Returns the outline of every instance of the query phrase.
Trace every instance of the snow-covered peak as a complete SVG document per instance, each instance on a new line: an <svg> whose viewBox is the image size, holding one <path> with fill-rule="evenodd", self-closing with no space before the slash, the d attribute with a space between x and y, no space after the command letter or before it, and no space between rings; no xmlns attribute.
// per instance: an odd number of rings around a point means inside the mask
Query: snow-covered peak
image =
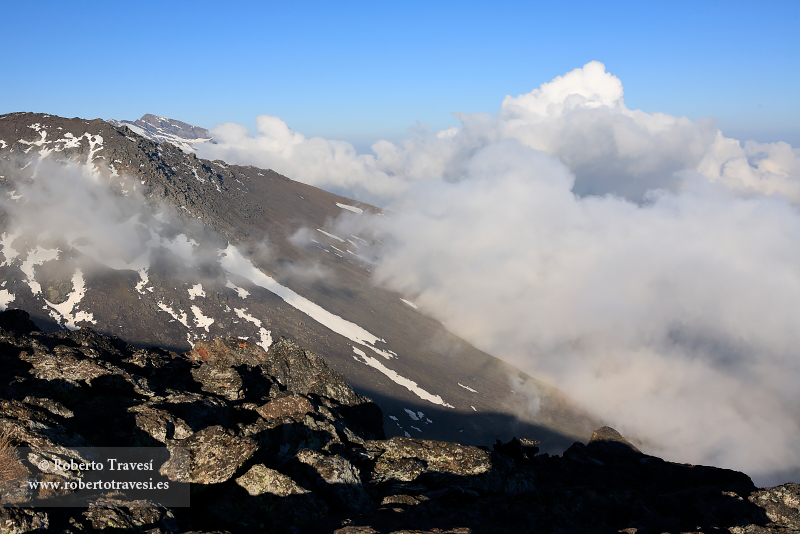
<svg viewBox="0 0 800 534"><path fill-rule="evenodd" d="M176 120L150 114L146 114L136 121L124 120L120 121L111 119L106 122L119 127L126 126L136 133L157 143L168 142L178 147L185 152L194 152L196 144L214 141L207 129Z"/></svg>

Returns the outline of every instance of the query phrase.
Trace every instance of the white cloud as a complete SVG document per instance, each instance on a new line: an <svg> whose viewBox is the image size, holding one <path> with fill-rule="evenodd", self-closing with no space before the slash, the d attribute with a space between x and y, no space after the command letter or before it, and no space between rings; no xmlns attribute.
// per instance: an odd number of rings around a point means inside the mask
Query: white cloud
<svg viewBox="0 0 800 534"><path fill-rule="evenodd" d="M200 156L271 168L294 179L364 201L384 206L401 198L412 184L421 180L458 180L468 159L479 149L507 137L557 158L575 174L574 192L582 196L613 194L640 202L648 190L660 188L676 191L683 186L679 171L697 170L710 179L723 182L738 193L787 194L797 203L800 199L796 184L800 168L800 151L782 143L764 144L748 143L742 148L738 141L723 137L710 120L692 121L686 118L628 109L624 102L622 83L596 60L519 97L506 96L497 115L458 114L462 126L431 134L418 128L415 136L398 144L380 140L372 146L372 153L359 155L349 143L306 137L291 130L281 118L263 115L257 119L259 133L251 137L243 126L228 123L212 130L218 143L198 146Z"/></svg>
<svg viewBox="0 0 800 534"><path fill-rule="evenodd" d="M358 155L345 143L301 137L277 118L261 118L255 138L231 125L216 129L218 157L269 166L293 178L396 209L388 218L366 215L346 220L348 235L358 224L382 234L383 248L359 253L376 256L375 282L393 288L467 340L560 387L624 433L644 441L646 449L675 460L720 465L746 471L760 482L773 482L800 468L800 356L800 188L800 151L784 143L761 144L725 138L709 121L627 109L621 82L594 61L523 95L505 98L498 115L461 114L461 126L431 135L419 135L398 144L379 141L370 155Z"/></svg>
<svg viewBox="0 0 800 534"><path fill-rule="evenodd" d="M767 480L770 473L800 466L798 415L800 411L800 361L795 348L800 345L800 212L783 197L738 198L725 188L702 182L676 193L661 191L642 205L614 196L580 198L570 192L571 174L559 161L509 139L486 147L473 156L463 180L457 183L437 182L415 189L405 211L387 218L373 217L366 223L391 236L375 271L375 281L412 297L420 309L445 322L449 328L481 348L555 384L624 433L648 442L648 450L675 460L733 467Z"/></svg>

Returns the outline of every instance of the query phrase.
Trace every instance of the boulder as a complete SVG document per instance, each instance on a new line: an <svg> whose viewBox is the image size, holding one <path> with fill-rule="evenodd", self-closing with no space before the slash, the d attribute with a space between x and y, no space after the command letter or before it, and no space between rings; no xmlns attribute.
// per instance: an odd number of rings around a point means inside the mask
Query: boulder
<svg viewBox="0 0 800 534"><path fill-rule="evenodd" d="M749 500L764 510L770 521L777 527L788 529L796 532L800 531L800 484L789 483L777 487L760 489L749 496Z"/></svg>
<svg viewBox="0 0 800 534"><path fill-rule="evenodd" d="M375 466L374 475L376 480L391 480L412 481L423 472L455 475L464 477L487 474L492 468L490 453L477 447L437 441L400 437L395 437L385 441L368 441L367 447L381 451Z"/></svg>
<svg viewBox="0 0 800 534"><path fill-rule="evenodd" d="M140 529L145 526L160 527L167 531L173 532L178 530L174 514L171 510L152 502L139 500L135 501L128 501L112 498L104 498L91 502L87 510L82 514L93 529L99 530Z"/></svg>
<svg viewBox="0 0 800 534"><path fill-rule="evenodd" d="M0 531L4 534L22 534L32 532L39 532L48 531L50 523L48 512L26 508L12 508L0 507Z"/></svg>
<svg viewBox="0 0 800 534"><path fill-rule="evenodd" d="M252 496L267 494L283 497L290 495L300 495L309 493L309 491L301 487L289 477L273 469L268 468L262 464L255 464L246 473L235 480L238 485L242 487Z"/></svg>
<svg viewBox="0 0 800 534"><path fill-rule="evenodd" d="M256 441L251 438L238 436L233 432L220 426L212 426L197 432L185 439L169 441L167 445L171 457L160 469L161 474L176 482L190 482L200 484L214 484L224 482L232 478L243 464L252 457L258 448Z"/></svg>

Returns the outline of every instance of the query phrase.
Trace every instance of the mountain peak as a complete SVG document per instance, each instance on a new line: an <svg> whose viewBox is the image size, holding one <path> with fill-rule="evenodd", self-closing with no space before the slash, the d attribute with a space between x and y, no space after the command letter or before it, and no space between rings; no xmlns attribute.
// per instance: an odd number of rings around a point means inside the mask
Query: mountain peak
<svg viewBox="0 0 800 534"><path fill-rule="evenodd" d="M193 153L195 150L193 144L214 141L207 129L189 124L178 120L159 116L147 113L135 121L124 120L120 121L111 119L106 122L119 127L126 126L138 134L157 143L168 142L177 146L185 152Z"/></svg>

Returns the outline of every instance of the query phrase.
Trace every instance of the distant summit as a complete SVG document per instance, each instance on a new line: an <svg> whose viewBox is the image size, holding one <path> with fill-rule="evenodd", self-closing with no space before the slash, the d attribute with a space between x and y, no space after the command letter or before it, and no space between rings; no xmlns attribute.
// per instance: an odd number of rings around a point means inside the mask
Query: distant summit
<svg viewBox="0 0 800 534"><path fill-rule="evenodd" d="M126 126L138 134L157 143L168 142L178 147L185 152L192 154L195 150L193 145L197 143L214 142L207 129L189 124L175 119L161 117L151 114L145 114L140 119L133 121L125 120L119 121L111 119L106 122L119 127Z"/></svg>

